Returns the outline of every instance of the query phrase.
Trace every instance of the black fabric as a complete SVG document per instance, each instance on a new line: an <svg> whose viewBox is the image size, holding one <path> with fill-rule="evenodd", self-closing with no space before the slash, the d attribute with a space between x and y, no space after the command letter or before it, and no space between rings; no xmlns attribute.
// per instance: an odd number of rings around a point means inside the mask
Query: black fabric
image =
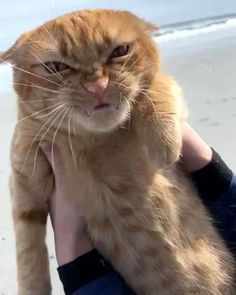
<svg viewBox="0 0 236 295"><path fill-rule="evenodd" d="M198 190L203 202L206 204L212 203L218 200L222 194L226 192L229 188L233 177L233 173L228 167L217 152L212 148L213 156L211 162L206 166L199 170L195 172L191 173L192 178Z"/></svg>
<svg viewBox="0 0 236 295"><path fill-rule="evenodd" d="M87 284L112 271L114 271L110 263L109 263L95 250L93 250L79 257L73 261L58 268L59 277L63 285L64 289L66 295L70 295L72 294L81 287Z"/></svg>

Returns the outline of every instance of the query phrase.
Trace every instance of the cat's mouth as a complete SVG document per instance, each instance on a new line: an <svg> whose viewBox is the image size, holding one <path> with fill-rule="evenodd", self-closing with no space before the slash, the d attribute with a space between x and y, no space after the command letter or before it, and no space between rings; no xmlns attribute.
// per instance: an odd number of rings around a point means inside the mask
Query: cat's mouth
<svg viewBox="0 0 236 295"><path fill-rule="evenodd" d="M111 106L110 105L109 103L102 103L97 105L93 108L96 110L104 109Z"/></svg>
<svg viewBox="0 0 236 295"><path fill-rule="evenodd" d="M104 112L115 111L119 110L119 104L102 103L101 103L99 104L98 104L91 108L85 110L85 114L89 117L91 117L94 113L99 112L106 111Z"/></svg>

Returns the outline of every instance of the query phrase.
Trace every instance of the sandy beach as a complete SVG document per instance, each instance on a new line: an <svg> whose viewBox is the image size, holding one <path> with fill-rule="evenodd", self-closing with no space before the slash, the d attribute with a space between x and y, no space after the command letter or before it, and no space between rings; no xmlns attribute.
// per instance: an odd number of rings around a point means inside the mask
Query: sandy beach
<svg viewBox="0 0 236 295"><path fill-rule="evenodd" d="M175 77L183 89L189 108L189 121L192 125L203 137L207 142L219 152L232 169L236 170L236 134L235 130L236 118L236 26L227 29L198 35L187 38L168 40L170 41L160 40L159 45L161 49L163 61L163 70ZM3 89L1 84L0 89L0 161L0 194L1 198L0 211L0 295L16 295L16 277L14 236L11 218L10 199L8 185L8 177L10 172L9 155L10 142L15 122L16 113L15 104L15 98L12 91L8 89ZM53 236L49 226L48 238L50 262L53 286L53 295L64 295L56 271L56 263L53 242ZM7 69L5 74L0 75L10 77ZM7 84L10 81L8 77Z"/></svg>
<svg viewBox="0 0 236 295"><path fill-rule="evenodd" d="M236 119L236 24L234 27L191 37L183 39L161 42L159 46L161 49L163 60L163 67L164 71L174 76L177 80L183 89L185 98L189 109L189 121L192 125L210 145L216 149L221 154L223 158L234 171L236 171L236 133L235 133Z"/></svg>

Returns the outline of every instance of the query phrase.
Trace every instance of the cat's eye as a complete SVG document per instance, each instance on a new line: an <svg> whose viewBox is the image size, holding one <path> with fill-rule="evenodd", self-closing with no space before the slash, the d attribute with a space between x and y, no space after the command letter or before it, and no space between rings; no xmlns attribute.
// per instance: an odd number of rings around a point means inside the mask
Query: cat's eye
<svg viewBox="0 0 236 295"><path fill-rule="evenodd" d="M52 61L54 62L49 61L44 64L44 67L47 72L47 73L51 74L61 72L72 68L66 64L61 62L56 62Z"/></svg>
<svg viewBox="0 0 236 295"><path fill-rule="evenodd" d="M111 54L110 57L110 59L123 56L127 55L129 52L130 47L129 44L124 44L122 45L121 45L115 48Z"/></svg>

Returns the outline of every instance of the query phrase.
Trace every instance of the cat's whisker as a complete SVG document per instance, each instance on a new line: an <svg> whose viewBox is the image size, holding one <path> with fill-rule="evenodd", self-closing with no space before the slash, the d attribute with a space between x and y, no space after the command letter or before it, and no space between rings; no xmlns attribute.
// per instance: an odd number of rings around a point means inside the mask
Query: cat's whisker
<svg viewBox="0 0 236 295"><path fill-rule="evenodd" d="M13 85L17 85L29 87L35 88L45 91L55 93L61 93L58 91L47 88L43 87L33 84L29 84L14 82Z"/></svg>
<svg viewBox="0 0 236 295"><path fill-rule="evenodd" d="M26 43L29 43L28 46L32 51L35 51L39 53L40 52L45 52L45 49L43 48L39 49L41 48L38 48L36 44L32 44L28 42Z"/></svg>
<svg viewBox="0 0 236 295"><path fill-rule="evenodd" d="M56 116L53 120L42 136L38 143L35 153L33 163L33 168L31 178L34 176L36 168L36 164L38 152L40 148L40 145L43 140L50 129L56 121L63 113L65 111L64 108L60 111L59 110L59 115L58 112Z"/></svg>
<svg viewBox="0 0 236 295"><path fill-rule="evenodd" d="M144 94L143 95L151 102L154 109L155 111L156 109L151 99L146 92L150 91L145 89L143 90L145 90L144 92L141 88L140 90L139 88L138 93ZM132 89L132 87L127 86L122 83L116 82L113 83L117 84L121 85L121 86L126 88L128 89ZM124 99L124 96L123 97Z"/></svg>
<svg viewBox="0 0 236 295"><path fill-rule="evenodd" d="M51 43L45 41L35 40L28 40L27 43L30 44L31 48L36 49L33 46L34 44L38 44L43 45L48 49L54 51L58 50L57 49L56 46ZM43 48L44 51L46 48ZM37 50L38 52L38 47ZM32 43L33 45L31 45Z"/></svg>
<svg viewBox="0 0 236 295"><path fill-rule="evenodd" d="M128 86L120 82L110 81L111 84L117 85L122 87L126 89L133 89L133 87Z"/></svg>
<svg viewBox="0 0 236 295"><path fill-rule="evenodd" d="M146 88L139 88L138 92L141 92L142 90L143 95L145 91L147 95L149 93L156 95L154 94L157 94L157 92ZM118 82L111 81L110 83L117 85L119 85L125 88L129 89L133 89L134 88L125 85L125 84ZM147 85L145 86L149 87L149 85Z"/></svg>
<svg viewBox="0 0 236 295"><path fill-rule="evenodd" d="M53 105L43 109L39 111L35 112L34 113L27 116L19 120L16 125L17 125L22 122L32 117L33 116L34 116L43 112L54 107L59 105L60 104L62 103L60 102L57 103Z"/></svg>
<svg viewBox="0 0 236 295"><path fill-rule="evenodd" d="M11 68L17 69L23 72L36 77L49 82L58 86L61 87L61 85L49 79L48 79L45 77L40 76L31 72L21 68L17 66L13 65L1 58L0 57L0 61L7 65L13 67Z"/></svg>
<svg viewBox="0 0 236 295"><path fill-rule="evenodd" d="M117 84L121 85L121 83L114 81L110 80L109 83L116 85Z"/></svg>
<svg viewBox="0 0 236 295"><path fill-rule="evenodd" d="M68 87L69 86L70 86L67 81L65 81L58 71L56 69L53 64L52 62L52 65L54 69L54 71L51 70L38 56L34 54L34 55L41 64L45 67L55 76L59 78L64 85Z"/></svg>
<svg viewBox="0 0 236 295"><path fill-rule="evenodd" d="M140 58L137 58L127 70L128 71L130 71L133 66L143 57L147 50L147 48L143 53L143 54L138 57ZM133 72L133 74L140 70L141 70L152 65L158 65L158 63L152 63L148 64L141 68L136 70L136 71L131 72L131 75ZM123 82L127 80L126 79L129 77L126 77L124 81L123 79Z"/></svg>
<svg viewBox="0 0 236 295"><path fill-rule="evenodd" d="M149 92L154 94L157 92L153 91L152 91L148 89L143 88L139 88L138 93L140 93L144 95L149 98L150 101L152 102L149 96L148 95ZM119 85L123 87L128 89L132 89L132 87L127 86L122 83L116 82L110 82L113 83L117 85Z"/></svg>
<svg viewBox="0 0 236 295"><path fill-rule="evenodd" d="M141 67L135 71L131 71L131 73L134 73L138 71L139 70L145 70L143 69L147 70L145 71L150 70L151 67L159 64L157 63L151 63L147 64ZM130 70L129 68L128 72Z"/></svg>
<svg viewBox="0 0 236 295"><path fill-rule="evenodd" d="M39 102L52 101L59 100L57 99L38 99L40 100L36 99L34 100L20 101L19 103L23 104L26 103Z"/></svg>
<svg viewBox="0 0 236 295"><path fill-rule="evenodd" d="M71 108L67 108L64 113L59 123L57 128L56 129L53 137L51 151L52 162L52 166L53 170L55 168L54 153L54 147L56 136L61 125L66 115L70 109Z"/></svg>
<svg viewBox="0 0 236 295"><path fill-rule="evenodd" d="M122 83L123 82L110 81L110 83L116 85L121 86L125 88L133 88L131 87L130 87Z"/></svg>
<svg viewBox="0 0 236 295"><path fill-rule="evenodd" d="M156 65L154 66L159 66L159 63L157 62L153 63L149 63L143 66L145 67L143 68L152 66Z"/></svg>
<svg viewBox="0 0 236 295"><path fill-rule="evenodd" d="M142 94L151 102L151 103L153 107L153 108L156 112L156 108L153 102L150 97L146 92L140 91L138 92ZM159 114L170 115L176 115L176 113L174 112L163 112L159 110L158 112Z"/></svg>
<svg viewBox="0 0 236 295"><path fill-rule="evenodd" d="M73 126L72 124L73 132L74 137L77 137L76 129L74 120L72 120Z"/></svg>
<svg viewBox="0 0 236 295"><path fill-rule="evenodd" d="M131 119L130 112L128 114L128 123L129 121L128 126L128 130L130 130L131 123ZM130 109L131 109L130 104L130 102L128 100L125 96L122 96L122 97L126 102Z"/></svg>
<svg viewBox="0 0 236 295"><path fill-rule="evenodd" d="M53 113L57 110L65 106L67 103L64 103L60 105L50 112L46 114L39 116L35 117L38 119L49 116L49 115Z"/></svg>
<svg viewBox="0 0 236 295"><path fill-rule="evenodd" d="M123 81L122 79L122 83L123 83L129 79L130 77L134 76L134 74L140 71L143 73L147 71L150 71L151 66L155 64L147 64L149 65L145 65L144 67L139 68L134 71L132 71Z"/></svg>
<svg viewBox="0 0 236 295"><path fill-rule="evenodd" d="M51 39L55 44L57 46L58 46L58 42L54 37L48 30L45 26L46 25L42 25L42 28L47 32Z"/></svg>
<svg viewBox="0 0 236 295"><path fill-rule="evenodd" d="M48 114L47 115L53 114L53 115L49 117L37 133L34 138L28 150L24 161L22 170L23 170L27 161L31 151L34 144L38 138L40 134L44 129L49 122L56 116L57 116L60 111L60 107L61 108L66 104L59 106Z"/></svg>
<svg viewBox="0 0 236 295"><path fill-rule="evenodd" d="M36 43L34 44L45 44L46 46L50 45L48 42L39 40L34 40L30 39L32 40L28 40L27 43L29 44L33 43L32 44Z"/></svg>
<svg viewBox="0 0 236 295"><path fill-rule="evenodd" d="M142 71L142 73L143 73L142 69L138 69L134 71L129 74L126 78L122 80L122 83L124 83L129 79L134 76L134 74L140 71Z"/></svg>
<svg viewBox="0 0 236 295"><path fill-rule="evenodd" d="M39 85L34 83L31 81L27 79L25 79L26 82L33 86L39 86ZM48 89L54 91L58 93L61 93L61 91L53 89L47 87L43 87L43 88Z"/></svg>
<svg viewBox="0 0 236 295"><path fill-rule="evenodd" d="M129 54L126 59L121 69L122 70L120 70L118 75L120 75L122 72L127 63L130 59L132 56L132 54Z"/></svg>
<svg viewBox="0 0 236 295"><path fill-rule="evenodd" d="M119 101L121 104L123 94L121 93L123 92L119 91L120 93Z"/></svg>
<svg viewBox="0 0 236 295"><path fill-rule="evenodd" d="M148 99L152 105L153 108L156 113L156 107L150 97L150 95L149 97L147 93L140 90L138 92L142 94L146 97L147 101Z"/></svg>
<svg viewBox="0 0 236 295"><path fill-rule="evenodd" d="M64 79L63 78L61 75L56 69L52 63L52 65L53 67L56 73L56 74L65 86L70 87L70 84Z"/></svg>
<svg viewBox="0 0 236 295"><path fill-rule="evenodd" d="M76 99L74 100L78 100L82 102L83 102L87 99L82 98L84 97L79 96L77 92L78 90L74 88L70 87L72 88L69 90L67 89L63 90L64 92L68 91L70 96L71 96L71 90L75 91L76 93Z"/></svg>
<svg viewBox="0 0 236 295"><path fill-rule="evenodd" d="M51 52L56 52L56 49L50 48L46 48L48 49L41 48L43 49L37 49L37 53L41 53L42 51L42 53ZM32 46L31 47L32 49Z"/></svg>
<svg viewBox="0 0 236 295"><path fill-rule="evenodd" d="M120 82L112 81L110 81L110 83L116 85L121 86L125 88L131 88L124 84L125 81L127 80L137 72L137 71L142 70L142 73L146 71L150 71L150 68L144 69L147 67L149 67L149 65L146 65L146 66L138 70L134 71L131 73L124 79ZM145 86L149 87L149 85L142 85L144 88ZM154 92L150 90L148 90L151 92ZM155 64L154 62L153 65ZM146 90L148 89L143 89Z"/></svg>
<svg viewBox="0 0 236 295"><path fill-rule="evenodd" d="M127 70L128 71L130 71L131 68L144 56L147 50L146 48L141 55L135 60Z"/></svg>
<svg viewBox="0 0 236 295"><path fill-rule="evenodd" d="M148 93L152 94L157 95L157 91L154 91L150 89L146 88L140 88L138 89L145 92L145 90L147 94ZM149 87L149 85L146 85L146 87Z"/></svg>
<svg viewBox="0 0 236 295"><path fill-rule="evenodd" d="M77 169L77 165L75 153L74 151L72 142L71 137L71 122L73 109L71 109L70 112L68 120L68 133L69 143L71 151L74 164L76 171Z"/></svg>
<svg viewBox="0 0 236 295"><path fill-rule="evenodd" d="M52 64L55 71L55 72L50 69L36 54L33 54L33 55L43 66L49 70L49 72L51 72L54 76L58 77L65 86L69 86L70 85L66 82L55 68L53 64Z"/></svg>

